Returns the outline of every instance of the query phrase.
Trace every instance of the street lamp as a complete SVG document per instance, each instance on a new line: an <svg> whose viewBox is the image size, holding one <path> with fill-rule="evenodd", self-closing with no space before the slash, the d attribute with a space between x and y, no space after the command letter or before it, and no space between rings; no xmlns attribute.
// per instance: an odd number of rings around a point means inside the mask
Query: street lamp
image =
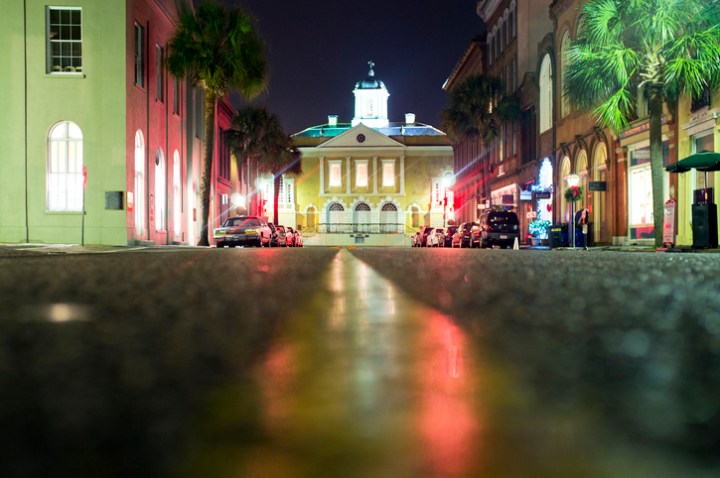
<svg viewBox="0 0 720 478"><path fill-rule="evenodd" d="M444 193L444 199L443 203L444 207L443 212L443 228L447 227L446 226L447 210L448 194L447 193L449 188L453 186L455 182L455 176L452 171L448 171L443 175L442 182Z"/></svg>
<svg viewBox="0 0 720 478"><path fill-rule="evenodd" d="M575 248L575 200L571 200L571 229L571 242L572 248ZM580 177L576 174L570 174L566 179L569 188L573 188L578 186L580 181Z"/></svg>

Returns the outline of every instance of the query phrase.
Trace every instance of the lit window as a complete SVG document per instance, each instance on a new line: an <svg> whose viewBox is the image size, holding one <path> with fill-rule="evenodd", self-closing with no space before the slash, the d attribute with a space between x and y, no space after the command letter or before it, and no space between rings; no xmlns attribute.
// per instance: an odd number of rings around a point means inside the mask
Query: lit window
<svg viewBox="0 0 720 478"><path fill-rule="evenodd" d="M368 160L357 160L356 163L356 167L355 171L356 175L356 187L368 187Z"/></svg>
<svg viewBox="0 0 720 478"><path fill-rule="evenodd" d="M72 72L82 72L82 12L81 8L57 7L47 7L46 13L47 29L47 73Z"/></svg>
<svg viewBox="0 0 720 478"><path fill-rule="evenodd" d="M395 186L395 160L382 160L382 183L383 187L391 187Z"/></svg>
<svg viewBox="0 0 720 478"><path fill-rule="evenodd" d="M48 140L47 189L46 205L49 211L82 211L83 187L82 171L83 161L83 139L81 130L75 123L64 121L57 124L50 130Z"/></svg>
<svg viewBox="0 0 720 478"><path fill-rule="evenodd" d="M342 183L341 161L329 161L329 187L341 187Z"/></svg>

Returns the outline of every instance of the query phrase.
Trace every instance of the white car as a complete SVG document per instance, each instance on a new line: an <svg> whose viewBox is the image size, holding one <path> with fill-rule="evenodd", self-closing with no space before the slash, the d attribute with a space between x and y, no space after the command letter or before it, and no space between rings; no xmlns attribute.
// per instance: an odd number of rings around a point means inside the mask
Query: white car
<svg viewBox="0 0 720 478"><path fill-rule="evenodd" d="M428 235L427 242L427 247L444 247L444 243L445 239L444 229L440 228L436 228Z"/></svg>

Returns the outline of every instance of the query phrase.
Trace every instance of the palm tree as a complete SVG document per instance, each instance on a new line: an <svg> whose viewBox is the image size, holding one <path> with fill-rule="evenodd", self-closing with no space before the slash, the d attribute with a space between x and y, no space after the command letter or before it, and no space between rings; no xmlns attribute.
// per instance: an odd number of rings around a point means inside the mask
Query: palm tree
<svg viewBox="0 0 720 478"><path fill-rule="evenodd" d="M481 152L484 146L499 135L502 122L516 117L519 110L516 100L511 97L503 96L504 86L502 80L496 77L484 75L473 75L468 77L449 92L449 104L443 111L443 127L453 142L458 144L465 140L477 138L480 142ZM490 197L489 186L489 161L485 158L483 180L486 197Z"/></svg>
<svg viewBox="0 0 720 478"><path fill-rule="evenodd" d="M246 178L250 178L249 171L253 162L261 172L274 174L274 223L278 223L278 200L282 175L286 173L297 174L301 173L299 152L292 144L291 140L284 131L278 116L269 112L264 108L248 106L236 112L233 118L232 128L225 134L236 158L238 171L247 170Z"/></svg>
<svg viewBox="0 0 720 478"><path fill-rule="evenodd" d="M181 12L179 26L170 44L167 66L171 74L177 78L186 76L205 92L204 133L204 159L200 193L202 225L198 245L209 246L208 226L210 199L210 186L215 138L214 133L217 101L234 89L250 99L265 88L266 74L266 65L263 42L256 32L252 17L237 8L226 8L210 0L206 0L194 11L187 9Z"/></svg>
<svg viewBox="0 0 720 478"><path fill-rule="evenodd" d="M664 103L672 112L680 95L700 96L704 90L717 88L720 72L720 0L590 0L581 7L582 22L576 40L572 42L568 51L568 66L564 93L572 104L580 108L591 108L600 126L611 127L617 132L626 128L634 117L639 99L648 101L655 244L660 247L662 240L663 188L663 160L661 123Z"/></svg>

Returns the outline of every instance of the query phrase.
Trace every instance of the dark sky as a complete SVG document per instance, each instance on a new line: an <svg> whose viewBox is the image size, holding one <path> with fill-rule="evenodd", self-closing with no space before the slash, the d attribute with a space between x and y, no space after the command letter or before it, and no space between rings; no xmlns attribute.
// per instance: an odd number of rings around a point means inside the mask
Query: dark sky
<svg viewBox="0 0 720 478"><path fill-rule="evenodd" d="M350 122L354 113L354 98L352 91L356 82L366 78L368 71L368 60L374 60L376 78L384 82L390 94L388 107L390 121L402 121L406 112L415 113L417 121L440 127L440 113L446 102L443 84L471 41L484 27L475 12L476 0L224 0L227 4L240 6L257 18L260 33L268 45L270 73L268 92L252 102L256 105L263 105L279 115L287 132L292 133L326 122L328 114L338 114L340 122ZM242 106L242 101L235 99L236 106Z"/></svg>

